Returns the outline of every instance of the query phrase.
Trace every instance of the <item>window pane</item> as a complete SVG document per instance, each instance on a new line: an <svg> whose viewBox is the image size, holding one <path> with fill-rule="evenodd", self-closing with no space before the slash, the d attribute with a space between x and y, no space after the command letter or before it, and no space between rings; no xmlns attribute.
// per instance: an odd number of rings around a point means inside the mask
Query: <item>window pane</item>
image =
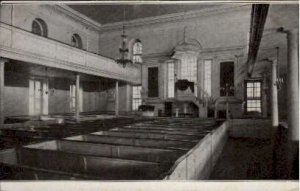
<svg viewBox="0 0 300 191"><path fill-rule="evenodd" d="M256 88L258 89L255 89L255 97L260 97L260 89Z"/></svg>
<svg viewBox="0 0 300 191"><path fill-rule="evenodd" d="M247 98L252 98L253 96L253 89L251 88L247 88Z"/></svg>
<svg viewBox="0 0 300 191"><path fill-rule="evenodd" d="M223 62L221 63L220 64L220 88L226 88L228 84L229 87L234 87L234 62ZM220 95L222 96L226 96L226 91L225 91L222 89L220 89ZM234 91L232 91L228 90L228 95L230 96L234 96Z"/></svg>
<svg viewBox="0 0 300 191"><path fill-rule="evenodd" d="M253 83L249 82L247 84L247 89L249 87L253 87Z"/></svg>
<svg viewBox="0 0 300 191"><path fill-rule="evenodd" d="M257 112L261 113L261 105L262 107L261 100L261 82L252 82L250 81L246 83L246 90L247 108L247 112Z"/></svg>
<svg viewBox="0 0 300 191"><path fill-rule="evenodd" d="M141 104L141 86L133 86L132 89L132 110L137 110L138 108Z"/></svg>
<svg viewBox="0 0 300 191"><path fill-rule="evenodd" d="M175 93L174 94L175 88L175 84L174 69L174 63L168 63L168 85L167 83L168 87L168 98L173 98Z"/></svg>
<svg viewBox="0 0 300 191"><path fill-rule="evenodd" d="M42 29L40 25L37 21L33 21L32 26L32 31L33 33L41 36L42 34Z"/></svg>
<svg viewBox="0 0 300 191"><path fill-rule="evenodd" d="M182 57L181 64L181 79L186 79L190 81L195 82L197 81L197 58L195 57L190 57L189 55L185 55Z"/></svg>
<svg viewBox="0 0 300 191"><path fill-rule="evenodd" d="M211 68L212 60L205 60L204 63L204 90L210 97L211 93Z"/></svg>
<svg viewBox="0 0 300 191"><path fill-rule="evenodd" d="M159 95L158 76L159 78L158 73L159 72L158 67L149 67L148 70L148 97L158 97Z"/></svg>
<svg viewBox="0 0 300 191"><path fill-rule="evenodd" d="M255 85L256 88L259 88L260 86L260 82L256 82Z"/></svg>

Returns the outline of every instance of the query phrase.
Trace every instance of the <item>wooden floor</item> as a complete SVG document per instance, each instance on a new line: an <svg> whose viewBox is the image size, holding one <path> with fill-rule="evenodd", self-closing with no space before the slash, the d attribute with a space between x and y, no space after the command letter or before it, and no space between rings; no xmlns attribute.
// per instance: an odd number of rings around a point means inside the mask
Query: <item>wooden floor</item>
<svg viewBox="0 0 300 191"><path fill-rule="evenodd" d="M299 180L299 144L293 147L288 148L287 129L280 125L273 139L273 147L270 139L265 140L252 138L229 138L210 178L213 180ZM289 173L288 167L292 163L293 167ZM288 158L292 156L292 158Z"/></svg>
<svg viewBox="0 0 300 191"><path fill-rule="evenodd" d="M251 138L229 138L219 159L210 178L212 180L264 180L273 179L272 174L272 153L271 142L270 140L266 140Z"/></svg>

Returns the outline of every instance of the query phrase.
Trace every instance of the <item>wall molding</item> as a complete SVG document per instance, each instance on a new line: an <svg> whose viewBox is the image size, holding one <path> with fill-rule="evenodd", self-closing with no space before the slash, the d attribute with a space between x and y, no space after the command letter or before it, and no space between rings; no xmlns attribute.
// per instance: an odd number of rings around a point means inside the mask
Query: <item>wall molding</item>
<svg viewBox="0 0 300 191"><path fill-rule="evenodd" d="M223 13L230 12L247 8L250 9L250 4L224 4L222 5L210 8L199 10L195 10L184 12L169 14L159 16L136 19L125 22L119 22L102 25L100 29L100 32L105 32L115 30L120 30L122 27L124 23L128 29L129 28L140 26L143 26L153 24L157 24L171 22L187 19L191 19L195 18L208 16L211 15Z"/></svg>
<svg viewBox="0 0 300 191"><path fill-rule="evenodd" d="M91 67L84 65L79 65L75 63L71 62L62 61L55 58L50 58L39 55L37 55L27 52L21 50L8 48L6 47L0 46L0 56L3 57L10 59L19 60L25 62L27 62L45 66L50 67L58 68L61 69L76 72L80 72L86 74L102 77L107 78L121 80L126 81L130 83L136 83L135 79L130 79L130 77L110 71L109 72L104 70Z"/></svg>
<svg viewBox="0 0 300 191"><path fill-rule="evenodd" d="M101 27L101 24L95 21L79 12L71 8L64 4L58 4L54 6L50 6L52 7L56 10L57 10L78 21L89 27L91 27L99 31Z"/></svg>
<svg viewBox="0 0 300 191"><path fill-rule="evenodd" d="M239 55L241 55L245 52L243 52L246 47L246 45L242 46L239 46L223 47L210 48L202 49L199 52L199 53L198 57L205 56L212 56L214 57L218 55L228 54L232 54L232 52L236 52L238 56ZM155 59L172 59L171 56L171 55L173 51L172 49L171 51L158 53L153 53L145 55L143 55L143 58L148 60Z"/></svg>

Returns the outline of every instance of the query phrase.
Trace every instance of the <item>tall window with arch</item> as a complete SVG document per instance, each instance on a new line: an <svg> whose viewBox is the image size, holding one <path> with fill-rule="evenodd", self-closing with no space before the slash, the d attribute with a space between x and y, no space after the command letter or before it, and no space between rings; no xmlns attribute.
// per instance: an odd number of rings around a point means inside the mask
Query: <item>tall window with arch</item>
<svg viewBox="0 0 300 191"><path fill-rule="evenodd" d="M188 54L184 54L181 59L181 79L185 79L191 82L194 82L194 95L197 96L197 62L197 58L196 56L192 56Z"/></svg>
<svg viewBox="0 0 300 191"><path fill-rule="evenodd" d="M234 96L234 62L230 61L226 62L221 62L220 65L220 96Z"/></svg>
<svg viewBox="0 0 300 191"><path fill-rule="evenodd" d="M41 20L43 19L37 18L32 22L32 33L33 33L40 36L47 37L48 35L48 29L46 24L45 21Z"/></svg>
<svg viewBox="0 0 300 191"><path fill-rule="evenodd" d="M206 96L211 96L211 86L212 70L212 61L211 59L207 59L205 60L204 61L204 89Z"/></svg>
<svg viewBox="0 0 300 191"><path fill-rule="evenodd" d="M72 46L76 47L81 49L82 47L82 42L81 37L77 34L76 33L72 35L71 42Z"/></svg>
<svg viewBox="0 0 300 191"><path fill-rule="evenodd" d="M167 96L169 98L174 98L175 90L175 76L174 65L174 61L171 61L167 63L167 69L168 67L167 73L168 71L167 76L168 80L167 81L167 89L168 87Z"/></svg>
<svg viewBox="0 0 300 191"><path fill-rule="evenodd" d="M133 63L142 63L142 44L140 40L138 39L137 38L134 42L133 46L132 47L132 59Z"/></svg>

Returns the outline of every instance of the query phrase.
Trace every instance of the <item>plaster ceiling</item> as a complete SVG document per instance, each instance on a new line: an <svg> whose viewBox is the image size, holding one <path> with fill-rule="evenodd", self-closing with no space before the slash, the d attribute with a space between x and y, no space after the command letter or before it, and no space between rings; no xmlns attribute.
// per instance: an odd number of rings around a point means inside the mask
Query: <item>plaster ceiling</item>
<svg viewBox="0 0 300 191"><path fill-rule="evenodd" d="M265 24L264 31L262 39L258 53L257 62L254 69L255 69L254 73L259 71L270 70L271 64L268 62L263 61L267 58L272 58L276 57L277 52L276 51L276 47L279 48L278 52L280 60L278 61L279 65L279 72L284 73L286 69L287 53L287 41L286 34L280 33L275 30L282 27L286 30L289 30L299 28L299 4L286 4L282 5L276 4L270 6L268 16Z"/></svg>
<svg viewBox="0 0 300 191"><path fill-rule="evenodd" d="M91 5L83 4L70 5L68 6L97 22L103 25L105 24L124 21L124 11L125 13L125 20L131 20L135 19L144 18L169 14L183 12L193 10L199 10L203 9L218 6L215 4L201 4L197 3L193 4L182 4L176 3L178 4L135 4L125 5L117 4L119 5L113 4L109 5L109 4L102 5L98 4Z"/></svg>

